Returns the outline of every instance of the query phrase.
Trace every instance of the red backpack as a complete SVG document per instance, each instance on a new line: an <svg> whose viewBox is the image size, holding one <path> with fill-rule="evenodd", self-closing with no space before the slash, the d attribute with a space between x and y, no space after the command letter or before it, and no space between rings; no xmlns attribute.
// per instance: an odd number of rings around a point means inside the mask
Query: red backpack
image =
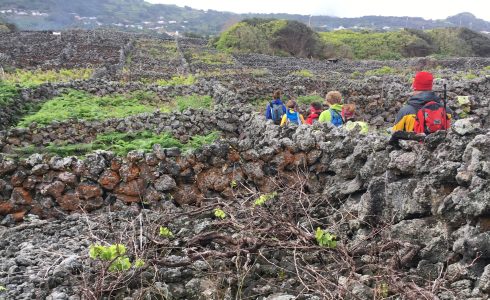
<svg viewBox="0 0 490 300"><path fill-rule="evenodd" d="M439 103L434 101L429 101L431 102L426 103L422 108L417 111L414 126L414 132L418 133L422 133L429 134L441 130L447 130L450 126L450 121L448 118L446 110L444 106Z"/></svg>

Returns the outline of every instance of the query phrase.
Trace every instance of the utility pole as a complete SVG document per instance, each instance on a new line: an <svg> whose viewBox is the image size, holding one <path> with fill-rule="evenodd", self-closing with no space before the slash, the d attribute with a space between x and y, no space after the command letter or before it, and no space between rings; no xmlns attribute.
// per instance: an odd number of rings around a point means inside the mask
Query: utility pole
<svg viewBox="0 0 490 300"><path fill-rule="evenodd" d="M311 21L312 15L310 15L309 18L308 26L311 28Z"/></svg>

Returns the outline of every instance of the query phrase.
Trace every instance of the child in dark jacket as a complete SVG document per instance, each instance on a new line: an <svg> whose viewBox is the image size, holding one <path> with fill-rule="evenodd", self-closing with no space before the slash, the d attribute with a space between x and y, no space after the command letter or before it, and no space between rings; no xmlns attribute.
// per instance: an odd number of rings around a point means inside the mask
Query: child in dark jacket
<svg viewBox="0 0 490 300"><path fill-rule="evenodd" d="M273 100L269 103L268 103L266 107L265 116L267 120L272 120L275 124L279 125L281 121L284 114L286 114L287 110L285 105L284 104L281 100L281 94L282 94L280 90L276 90L273 94Z"/></svg>
<svg viewBox="0 0 490 300"><path fill-rule="evenodd" d="M322 112L322 106L320 103L314 102L310 104L310 113L306 121L307 124L312 125L317 122L319 117Z"/></svg>

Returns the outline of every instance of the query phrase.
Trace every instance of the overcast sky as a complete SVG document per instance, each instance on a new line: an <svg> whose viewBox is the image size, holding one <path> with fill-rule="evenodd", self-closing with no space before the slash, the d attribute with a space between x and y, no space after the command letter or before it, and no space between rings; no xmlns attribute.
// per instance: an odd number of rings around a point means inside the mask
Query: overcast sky
<svg viewBox="0 0 490 300"><path fill-rule="evenodd" d="M401 16L405 16L422 17L426 19L443 19L461 12L470 12L479 18L490 21L490 0L378 0L146 0L146 2L168 4L175 4L179 6L188 6L199 9L211 9L221 11L229 11L239 13L292 13L308 15L310 14L317 15L324 15L344 17L356 17L368 15Z"/></svg>

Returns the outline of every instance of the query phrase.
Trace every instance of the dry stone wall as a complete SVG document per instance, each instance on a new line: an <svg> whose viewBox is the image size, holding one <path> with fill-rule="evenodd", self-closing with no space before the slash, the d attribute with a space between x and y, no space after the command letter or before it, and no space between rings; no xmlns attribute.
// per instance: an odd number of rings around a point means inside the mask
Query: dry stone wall
<svg viewBox="0 0 490 300"><path fill-rule="evenodd" d="M123 287L115 292L119 298L160 297L179 299L202 299L202 295L216 298L240 296L265 300L292 299L372 299L381 293L431 299L486 299L490 290L489 178L490 174L489 78L482 76L473 80L448 81L450 104L454 109L456 95L470 95L471 109L468 118L455 121L450 131L429 135L423 143L406 140L390 146L387 135L374 131L366 135L327 125L278 127L243 104L269 97L274 89L281 88L289 95L323 94L330 89L341 90L348 101L357 103L361 115L373 125L386 126L409 94L410 85L404 76L370 77L353 80L348 73L378 68L383 65L398 66L395 62L349 62L329 63L250 55L236 58L236 65L269 68L273 74L216 76L191 86L163 87L138 83L123 83L102 79L47 85L23 91L23 96L16 100L19 106L42 102L70 88L100 95L146 90L155 92L164 100L178 95L199 94L212 96L216 104L213 111L187 111L169 114L155 113L96 122L72 121L53 123L46 127L12 128L1 132L0 183L0 285L5 286L7 299L79 299L88 290L93 291L100 282L100 269L87 255L91 242L126 243L133 258L150 251L146 258L150 266L140 271L131 269ZM222 131L222 139L189 153L156 145L150 152L132 151L122 158L105 151L97 151L82 158L34 154L24 160L6 154L12 146L41 145L59 141L89 142L100 132L144 130L171 132L184 141L191 135L217 130ZM318 247L311 220L340 237L336 248ZM460 60L437 61L454 70L485 66L489 61L476 59ZM131 39L116 38L120 53L112 57L119 68L134 49L129 49ZM319 80L284 74L299 69L310 69L323 75ZM278 192L276 198L261 208L254 206L254 199L269 192ZM166 239L151 234L164 224L175 232L175 239ZM51 52L32 61L31 65L56 64ZM230 217L219 221L212 210L221 206ZM15 114L1 125L5 128L16 123L20 115ZM421 61L411 60L399 63L415 68ZM182 41L184 52L187 44L205 46L194 40ZM337 67L339 74L325 74ZM0 115L10 115L11 110L2 110ZM440 89L442 82L437 79L435 86ZM318 290L318 282L328 284Z"/></svg>

